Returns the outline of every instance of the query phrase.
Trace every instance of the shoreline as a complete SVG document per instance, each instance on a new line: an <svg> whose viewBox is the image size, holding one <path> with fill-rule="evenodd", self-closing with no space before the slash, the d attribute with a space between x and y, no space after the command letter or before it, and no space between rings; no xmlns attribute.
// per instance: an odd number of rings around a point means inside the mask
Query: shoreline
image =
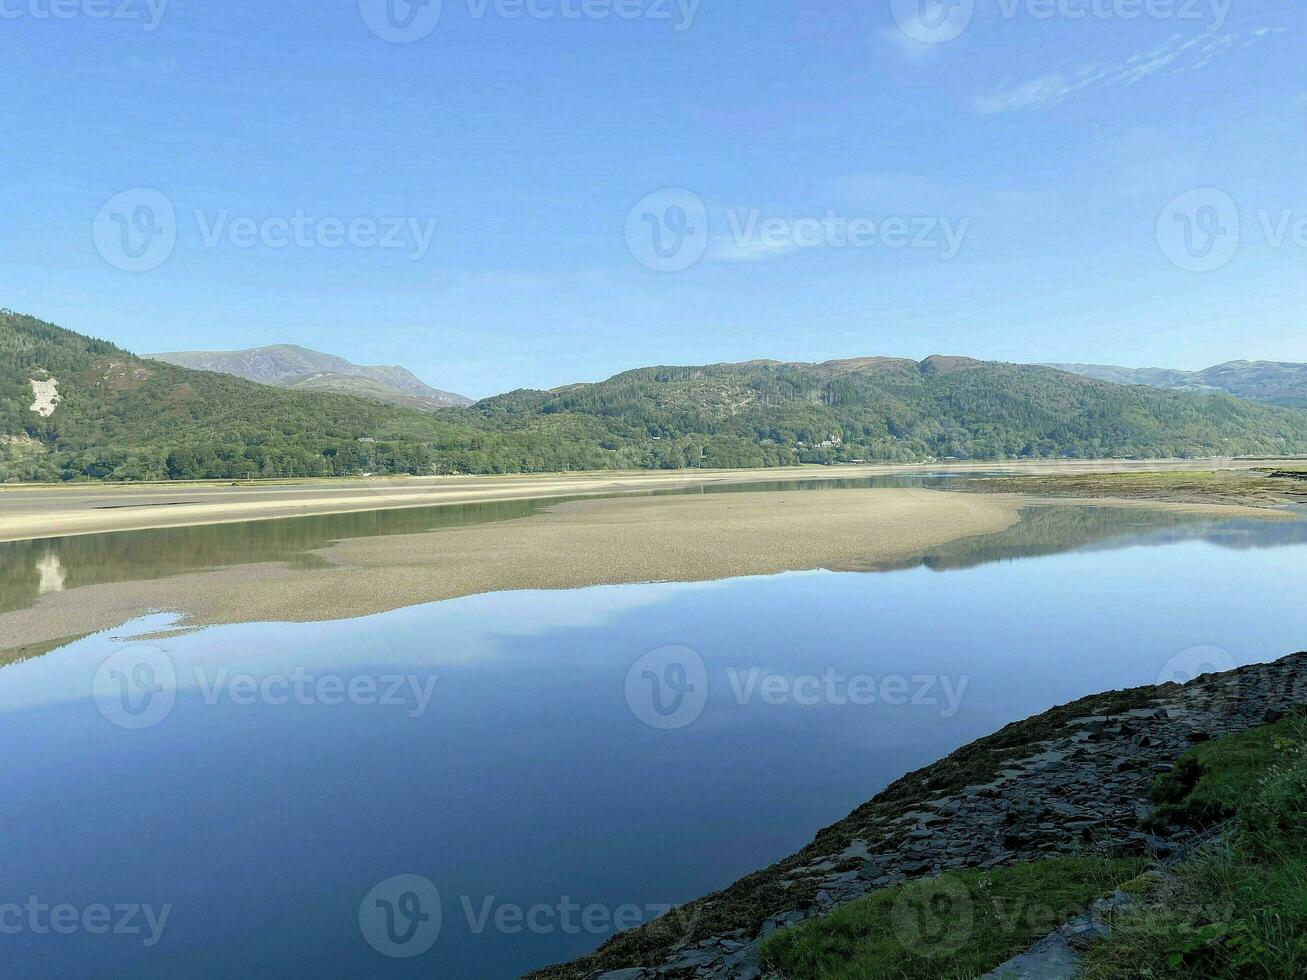
<svg viewBox="0 0 1307 980"><path fill-rule="evenodd" d="M419 477L400 479L305 480L269 483L87 484L0 487L0 543L121 531L142 530L475 503L535 500L559 497L595 497L700 487L811 480L835 481L884 476L997 473L1018 477L1154 472L1248 471L1261 467L1298 463L1302 460L1269 457L1252 459L1146 460L1054 460L812 466L738 470L624 471L534 475Z"/></svg>
<svg viewBox="0 0 1307 980"><path fill-rule="evenodd" d="M1203 835L1194 828L1155 826L1146 819L1158 810L1149 792L1157 773L1171 769L1192 746L1256 728L1307 705L1307 652L1178 683L1165 683L1092 695L1010 724L892 783L791 855L634 929L613 936L589 954L527 973L523 980L655 980L673 975L719 980L752 980L764 974L763 942L775 932L823 918L847 903L912 882L956 871L1007 868L1051 858L1100 853L1159 859L1182 853ZM883 936L883 942L905 942L900 933ZM1005 976L1001 967L980 979Z"/></svg>

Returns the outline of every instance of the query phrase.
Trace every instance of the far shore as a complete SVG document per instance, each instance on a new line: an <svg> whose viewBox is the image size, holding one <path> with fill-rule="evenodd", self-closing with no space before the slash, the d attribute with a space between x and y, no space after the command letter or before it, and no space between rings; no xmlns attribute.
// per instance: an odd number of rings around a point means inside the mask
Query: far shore
<svg viewBox="0 0 1307 980"><path fill-rule="evenodd" d="M810 480L849 480L875 476L938 473L971 474L997 472L1019 476L1244 470L1268 466L1302 464L1302 460L1221 458L1190 460L1063 460L785 467L772 469L597 472L563 474L281 481L273 483L79 484L0 487L0 542L129 530L189 526L390 509L564 497L605 496L706 486Z"/></svg>

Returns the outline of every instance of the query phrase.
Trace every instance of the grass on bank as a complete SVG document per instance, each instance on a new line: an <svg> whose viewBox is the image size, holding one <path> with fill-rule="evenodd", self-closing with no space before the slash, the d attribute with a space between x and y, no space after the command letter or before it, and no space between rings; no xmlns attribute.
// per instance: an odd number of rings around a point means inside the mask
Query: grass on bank
<svg viewBox="0 0 1307 980"><path fill-rule="evenodd" d="M1141 876L1145 861L1092 858L1054 858L988 871L953 872L876 893L836 910L831 915L774 935L763 944L763 963L771 973L789 980L964 980L994 969L1118 886L1140 897L1140 902L1112 914L1112 937L1087 951L1083 980L1138 978L1202 980L1297 980L1307 976L1307 717L1296 716L1237 735L1195 746L1151 790L1159 807L1150 824L1222 829L1220 835L1175 866L1154 868Z"/></svg>
<svg viewBox="0 0 1307 980"><path fill-rule="evenodd" d="M829 916L774 934L762 947L765 967L789 980L935 980L976 977L1023 950L1145 868L1143 860L1087 858L1050 858L990 871L958 871L880 891L836 910Z"/></svg>
<svg viewBox="0 0 1307 980"><path fill-rule="evenodd" d="M1145 902L1115 914L1111 939L1088 953L1085 980L1114 980L1131 977L1296 980L1307 975L1307 720L1297 717L1196 747L1182 758L1173 773L1158 780L1153 793L1164 806L1157 819L1204 826L1229 817L1231 827L1218 843L1205 847L1175 867L1149 875L1150 886Z"/></svg>

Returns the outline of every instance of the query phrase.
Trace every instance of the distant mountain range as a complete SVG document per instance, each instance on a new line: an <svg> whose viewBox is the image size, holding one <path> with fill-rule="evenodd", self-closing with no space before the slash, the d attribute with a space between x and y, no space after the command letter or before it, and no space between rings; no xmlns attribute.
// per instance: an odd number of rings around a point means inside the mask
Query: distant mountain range
<svg viewBox="0 0 1307 980"><path fill-rule="evenodd" d="M360 366L340 357L293 345L275 345L240 351L190 351L147 354L142 356L194 370L217 372L284 389L346 394L424 411L472 404L472 399L428 386L405 368L396 366Z"/></svg>
<svg viewBox="0 0 1307 980"><path fill-rule="evenodd" d="M921 361L874 357L811 364L771 362L638 368L599 383L512 392L465 406L424 410L284 383L298 365L323 366L311 351L309 361L246 360L240 369L259 374L260 382L138 357L109 342L90 338L29 316L0 310L0 481L226 479L394 474L553 472L581 470L706 468L975 459L1292 455L1307 453L1307 412L1230 397L1107 383L1046 367L937 356Z"/></svg>
<svg viewBox="0 0 1307 980"><path fill-rule="evenodd" d="M1203 394L1222 393L1267 404L1286 407L1307 408L1307 364L1296 363L1238 360L1193 372L1169 369L1149 368L1137 369L1103 365L1081 364L1051 364L1050 367L1107 382L1124 385L1139 385L1166 390L1191 392Z"/></svg>

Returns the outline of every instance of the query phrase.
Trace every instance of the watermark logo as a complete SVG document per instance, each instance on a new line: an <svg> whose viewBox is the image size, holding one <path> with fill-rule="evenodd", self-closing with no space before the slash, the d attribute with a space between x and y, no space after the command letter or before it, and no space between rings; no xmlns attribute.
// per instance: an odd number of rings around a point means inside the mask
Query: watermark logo
<svg viewBox="0 0 1307 980"><path fill-rule="evenodd" d="M411 43L422 40L431 34L439 24L443 10L443 0L358 0L360 13L367 27L380 39L394 43Z"/></svg>
<svg viewBox="0 0 1307 980"><path fill-rule="evenodd" d="M1235 659L1227 650L1214 646L1197 646L1186 649L1168 660L1159 673L1156 680L1157 685L1176 684L1186 684L1204 675L1211 674L1221 674L1234 670L1237 666Z"/></svg>
<svg viewBox="0 0 1307 980"><path fill-rule="evenodd" d="M1185 192L1172 200L1159 216L1156 229L1158 242L1165 257L1179 268L1196 273L1211 272L1225 267L1242 247L1259 245L1272 250L1288 248L1307 250L1307 214L1293 208L1270 209L1261 207L1255 211L1255 221L1250 220L1233 197L1219 188L1205 187Z"/></svg>
<svg viewBox="0 0 1307 980"><path fill-rule="evenodd" d="M171 712L175 703L177 690L177 672L172 658L163 650L148 646L134 646L114 653L103 662L94 675L92 687L94 699L102 715L116 726L130 730L140 730L153 727L163 721Z"/></svg>
<svg viewBox="0 0 1307 980"><path fill-rule="evenodd" d="M955 879L945 877L923 881L904 888L891 908L891 922L895 938L904 949L924 958L933 959L958 953L970 941L975 923L975 910L971 893L965 884Z"/></svg>
<svg viewBox="0 0 1307 980"><path fill-rule="evenodd" d="M1241 235L1241 220L1238 205L1228 193L1212 187L1193 189L1178 196L1168 203L1159 216L1156 226L1157 239L1163 253L1168 260L1181 269L1198 273L1214 271L1227 265L1234 257L1239 247Z"/></svg>
<svg viewBox="0 0 1307 980"><path fill-rule="evenodd" d="M93 241L102 258L112 266L123 271L138 273L156 270L172 255L177 239L177 218L172 202L158 190L147 188L135 188L116 195L108 200L99 211L93 223Z"/></svg>
<svg viewBox="0 0 1307 980"><path fill-rule="evenodd" d="M1228 651L1220 647L1207 645L1188 648L1169 659L1158 673L1157 682L1158 686L1171 684L1188 685L1200 678L1211 676L1195 689L1188 689L1168 710L1173 719L1214 713L1219 715L1231 712L1240 701L1242 681L1236 669L1238 663Z"/></svg>
<svg viewBox="0 0 1307 980"><path fill-rule="evenodd" d="M666 646L648 652L635 662L626 675L625 696L628 706L637 719L653 729L672 730L684 728L696 721L705 709L709 688L707 669L702 657L693 649L683 646Z"/></svg>
<svg viewBox="0 0 1307 980"><path fill-rule="evenodd" d="M141 22L144 31L153 33L160 25L171 0L0 0L0 20L16 20L24 18L38 21L53 20L70 20L80 17L92 20L109 20Z"/></svg>
<svg viewBox="0 0 1307 980"><path fill-rule="evenodd" d="M867 674L846 675L834 667L827 667L822 674L800 674L795 676L764 672L758 667L745 669L734 666L726 668L727 680L736 703L744 707L757 701L773 706L795 705L801 707L834 706L938 707L942 718L952 718L958 713L970 681L969 674L955 678L944 675L905 675L889 674L877 677Z"/></svg>
<svg viewBox="0 0 1307 980"><path fill-rule="evenodd" d="M688 938L695 918L669 904L629 903L614 905L599 903L584 904L566 895L527 905L499 900L496 896L462 894L451 900L446 914L439 889L428 877L405 873L388 879L372 888L359 904L358 924L365 941L381 955L396 959L410 959L426 953L438 940L445 925L464 929L469 936L563 935L601 937L649 923L659 937Z"/></svg>
<svg viewBox="0 0 1307 980"><path fill-rule="evenodd" d="M975 0L891 0L893 16L900 30L909 38L922 44L937 44L950 42L961 36L971 24L975 10Z"/></svg>
<svg viewBox="0 0 1307 980"><path fill-rule="evenodd" d="M626 220L625 235L628 248L635 259L650 269L661 272L678 272L690 268L702 258L708 247L710 232L707 208L703 200L693 191L683 188L669 188L647 195L631 209Z"/></svg>
<svg viewBox="0 0 1307 980"><path fill-rule="evenodd" d="M391 877L372 888L360 903L358 917L360 931L369 945L383 956L396 959L407 959L422 955L436 943L442 927L442 905L439 891L431 881L419 875L408 874Z"/></svg>
<svg viewBox="0 0 1307 980"><path fill-rule="evenodd" d="M93 935L138 936L144 948L155 947L162 938L173 909L171 903L156 907L150 904L130 903L107 904L93 903L83 906L66 903L51 904L41 901L38 896L29 896L24 903L0 903L0 935L8 936L26 934L41 936L82 934Z"/></svg>

